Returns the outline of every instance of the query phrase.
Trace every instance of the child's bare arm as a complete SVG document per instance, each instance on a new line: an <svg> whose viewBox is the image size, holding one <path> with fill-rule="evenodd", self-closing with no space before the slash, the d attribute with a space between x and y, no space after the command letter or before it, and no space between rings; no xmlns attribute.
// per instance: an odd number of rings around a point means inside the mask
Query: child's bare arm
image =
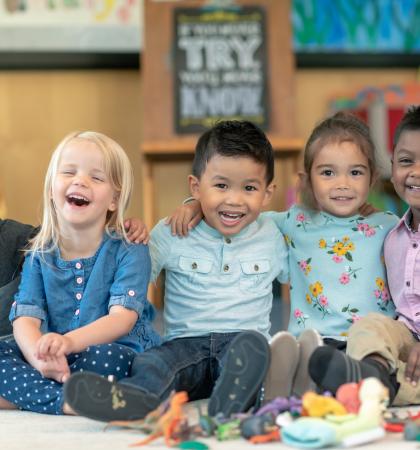
<svg viewBox="0 0 420 450"><path fill-rule="evenodd" d="M69 341L68 347L66 347L68 353L73 353L81 351L90 345L95 345L114 342L119 338L129 333L135 324L138 318L138 313L119 305L116 305L111 307L108 315L104 316L89 324L69 332L64 335Z"/></svg>
<svg viewBox="0 0 420 450"><path fill-rule="evenodd" d="M131 242L139 244L140 243L147 244L150 238L149 233L146 226L142 220L138 218L130 218L125 220L124 225L127 232L127 236Z"/></svg>
<svg viewBox="0 0 420 450"><path fill-rule="evenodd" d="M187 236L189 231L195 227L202 219L203 215L200 202L196 200L192 200L187 203L179 206L176 209L165 221L165 223L171 226L171 231L173 235L183 236Z"/></svg>
<svg viewBox="0 0 420 450"><path fill-rule="evenodd" d="M36 348L38 340L43 336L40 330L41 319L31 317L21 316L13 321L13 329L14 337L20 349L28 363L35 368L38 369L37 364L40 362L36 356Z"/></svg>

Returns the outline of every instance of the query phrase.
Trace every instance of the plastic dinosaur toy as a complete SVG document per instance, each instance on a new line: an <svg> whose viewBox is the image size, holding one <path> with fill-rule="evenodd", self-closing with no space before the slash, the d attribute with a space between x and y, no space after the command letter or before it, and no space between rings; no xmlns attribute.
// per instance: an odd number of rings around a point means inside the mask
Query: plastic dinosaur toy
<svg viewBox="0 0 420 450"><path fill-rule="evenodd" d="M188 394L184 391L172 393L169 399L161 404L157 409L149 413L145 419L130 421L112 421L107 426L117 426L135 429L139 430L150 435L144 439L132 444L132 446L141 446L146 445L160 437L164 437L166 445L170 447L178 444L182 440L180 436L188 434L189 427L187 418L183 410L183 406L188 400Z"/></svg>

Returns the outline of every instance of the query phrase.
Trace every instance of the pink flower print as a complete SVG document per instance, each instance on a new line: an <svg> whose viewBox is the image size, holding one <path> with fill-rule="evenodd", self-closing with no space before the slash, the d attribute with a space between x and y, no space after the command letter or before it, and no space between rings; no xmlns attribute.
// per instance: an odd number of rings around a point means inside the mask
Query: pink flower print
<svg viewBox="0 0 420 450"><path fill-rule="evenodd" d="M382 292L382 299L385 303L386 302L390 299L390 295L388 290L389 289L385 288L384 289Z"/></svg>
<svg viewBox="0 0 420 450"><path fill-rule="evenodd" d="M366 223L358 223L357 226L357 230L361 232L364 232L368 230L369 229L369 225Z"/></svg>
<svg viewBox="0 0 420 450"><path fill-rule="evenodd" d="M303 260L299 262L299 266L300 266L302 270L305 270L307 266L307 262L304 260Z"/></svg>
<svg viewBox="0 0 420 450"><path fill-rule="evenodd" d="M366 237L370 237L375 235L376 233L375 229L373 228L369 228L364 232L366 233L364 233Z"/></svg>
<svg viewBox="0 0 420 450"><path fill-rule="evenodd" d="M305 220L305 215L303 213L299 213L296 217L296 220L299 222L304 222Z"/></svg>
<svg viewBox="0 0 420 450"><path fill-rule="evenodd" d="M303 313L300 309L296 308L294 311L294 316L298 325L304 328L305 328L305 324L306 320L310 317L308 315Z"/></svg>
<svg viewBox="0 0 420 450"><path fill-rule="evenodd" d="M345 273L342 274L339 279L340 283L344 285L349 283L350 279L349 274L345 272Z"/></svg>
<svg viewBox="0 0 420 450"><path fill-rule="evenodd" d="M323 307L324 305L324 307L328 305L328 300L326 296L322 295L319 298L319 302Z"/></svg>
<svg viewBox="0 0 420 450"><path fill-rule="evenodd" d="M380 298L381 294L382 293L378 290L374 290L374 294L376 298Z"/></svg>
<svg viewBox="0 0 420 450"><path fill-rule="evenodd" d="M299 318L303 316L303 312L299 309L298 308L294 310L294 317L298 319Z"/></svg>
<svg viewBox="0 0 420 450"><path fill-rule="evenodd" d="M340 256L336 254L334 254L332 258L334 262L339 263L341 263L343 261L343 257Z"/></svg>

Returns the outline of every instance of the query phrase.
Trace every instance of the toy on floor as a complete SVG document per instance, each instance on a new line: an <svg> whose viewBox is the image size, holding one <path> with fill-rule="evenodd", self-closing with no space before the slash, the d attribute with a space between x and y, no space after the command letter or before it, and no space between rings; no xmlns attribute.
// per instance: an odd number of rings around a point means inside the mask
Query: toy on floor
<svg viewBox="0 0 420 450"><path fill-rule="evenodd" d="M267 403L256 411L255 416L264 415L269 412L275 415L277 415L283 412L288 411L295 417L301 415L302 409L302 400L294 395L289 398L283 397L277 397Z"/></svg>
<svg viewBox="0 0 420 450"><path fill-rule="evenodd" d="M316 394L317 393L309 391L304 394L302 398L303 414L312 417L323 417L327 415L345 415L348 413L344 406L334 398Z"/></svg>
<svg viewBox="0 0 420 450"><path fill-rule="evenodd" d="M188 419L183 410L183 406L188 400L188 394L184 391L172 393L168 400L164 402L155 410L149 413L145 419L129 421L112 421L107 426L116 426L135 429L139 430L150 435L144 439L131 445L134 446L143 446L161 437L164 437L166 446L174 446L189 438L191 428L188 423Z"/></svg>
<svg viewBox="0 0 420 450"><path fill-rule="evenodd" d="M367 378L361 382L358 392L360 403L358 414L335 415L328 415L323 419L312 417L303 417L298 419L291 424L282 428L282 440L285 444L297 447L308 448L321 448L344 443L349 446L354 444L352 442L359 444L369 442L377 439L384 435L382 424L383 420L382 416L389 400L388 390L384 387L380 381L375 378Z"/></svg>

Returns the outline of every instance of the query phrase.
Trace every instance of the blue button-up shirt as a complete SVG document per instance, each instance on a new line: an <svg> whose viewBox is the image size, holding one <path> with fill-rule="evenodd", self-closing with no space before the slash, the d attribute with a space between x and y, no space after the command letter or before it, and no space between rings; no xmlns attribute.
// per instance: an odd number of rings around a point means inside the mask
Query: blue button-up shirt
<svg viewBox="0 0 420 450"><path fill-rule="evenodd" d="M22 316L36 317L42 321L41 331L63 334L88 324L108 314L110 308L116 304L137 312L139 317L135 325L129 334L120 338L116 341L140 352L160 342L158 337L151 325L154 315L153 306L148 302L146 297L151 268L148 246L129 244L117 237L105 234L102 243L93 257L70 260L65 260L60 257L60 251L56 249L50 253L27 255L24 263L21 283L10 313L10 321Z"/></svg>
<svg viewBox="0 0 420 450"><path fill-rule="evenodd" d="M272 283L277 276L283 282L288 279L287 266L287 249L282 235L273 221L260 216L257 220L249 225L236 235L225 237L203 221L184 238L171 235L171 229L161 221L152 229L150 247L153 270L152 278L156 278L160 271L165 269L165 298L164 319L166 340L180 337L206 335L212 332L231 332L243 330L256 330L269 337L270 322L269 318L272 305Z"/></svg>

